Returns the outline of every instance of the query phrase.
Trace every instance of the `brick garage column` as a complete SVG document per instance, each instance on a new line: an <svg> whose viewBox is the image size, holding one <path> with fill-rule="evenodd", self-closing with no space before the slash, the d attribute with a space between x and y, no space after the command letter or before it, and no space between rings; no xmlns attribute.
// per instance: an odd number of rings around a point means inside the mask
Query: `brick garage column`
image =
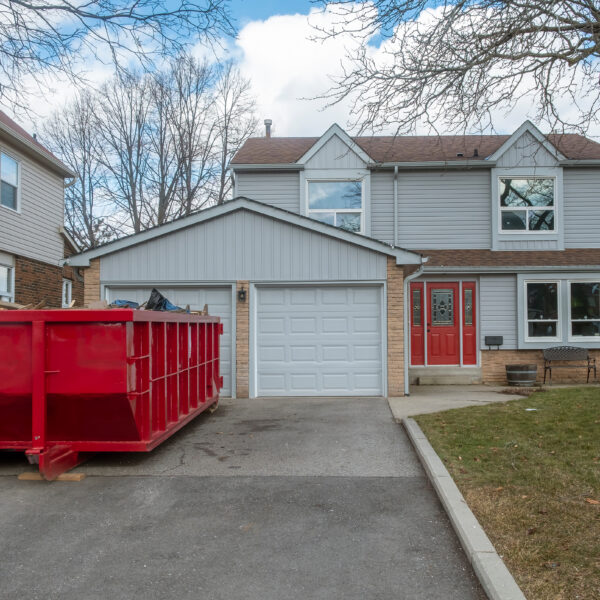
<svg viewBox="0 0 600 600"><path fill-rule="evenodd" d="M100 300L100 259L95 259L90 261L90 266L84 269L84 304L86 305L93 301L97 301Z"/></svg>
<svg viewBox="0 0 600 600"><path fill-rule="evenodd" d="M249 304L250 298L248 281L237 281L236 290L236 397L241 398L249 398ZM243 303L239 301L237 293L243 287L246 292L246 299Z"/></svg>
<svg viewBox="0 0 600 600"><path fill-rule="evenodd" d="M388 397L404 396L404 358L403 287L404 277L402 268L396 265L396 259L388 256L387 261L387 359Z"/></svg>

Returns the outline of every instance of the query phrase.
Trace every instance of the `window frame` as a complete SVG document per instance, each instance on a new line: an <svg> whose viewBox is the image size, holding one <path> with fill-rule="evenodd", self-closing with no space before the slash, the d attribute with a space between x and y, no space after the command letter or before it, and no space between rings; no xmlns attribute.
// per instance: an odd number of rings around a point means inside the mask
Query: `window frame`
<svg viewBox="0 0 600 600"><path fill-rule="evenodd" d="M523 286L523 339L525 343L536 343L559 342L563 340L562 329L563 322L562 315L562 281L558 279L553 279L546 278L542 279L523 279ZM534 284L556 284L557 288L557 319L530 320L528 316L528 300L527 287L529 283ZM556 322L556 336L529 336L529 322Z"/></svg>
<svg viewBox="0 0 600 600"><path fill-rule="evenodd" d="M324 223L322 221L318 221L311 216L312 213L334 213L335 216L338 213L360 213L360 230L356 232L352 232L332 224L332 226L338 229L352 233L356 233L362 235L366 235L366 182L364 177L357 176L355 177L306 177L305 182L306 212L306 216L318 222ZM354 208L350 209L310 209L310 183L331 183L333 182L360 182L361 186L361 206L360 210Z"/></svg>
<svg viewBox="0 0 600 600"><path fill-rule="evenodd" d="M552 236L557 234L559 230L558 189L557 175L539 174L514 174L500 173L496 175L496 194L495 201L498 215L497 232L500 236L514 235L519 236ZM500 192L502 183L501 179L551 179L553 182L553 195L554 203L552 207L502 207L500 201ZM529 212L539 210L552 210L554 214L554 229L550 230L532 230L527 228L523 230L511 229L502 229L502 212L526 211L526 226L529 227Z"/></svg>
<svg viewBox="0 0 600 600"><path fill-rule="evenodd" d="M2 180L1 176L2 160L3 155L13 160L17 163L17 179L16 202L16 209L2 204L0 196L0 207L4 209L8 210L14 213L21 214L21 177L22 165L21 160L9 151L3 148L0 148L0 183Z"/></svg>
<svg viewBox="0 0 600 600"><path fill-rule="evenodd" d="M4 299L9 302L14 302L15 275L15 270L13 265L6 264L4 263L0 263L0 267L6 268L8 271L8 279L9 289L5 290L0 289L0 300Z"/></svg>
<svg viewBox="0 0 600 600"><path fill-rule="evenodd" d="M62 308L69 308L72 300L72 292L73 284L72 280L66 278L62 278L62 283L61 304ZM68 291L68 297L69 298L65 299L65 291Z"/></svg>
<svg viewBox="0 0 600 600"><path fill-rule="evenodd" d="M600 343L600 336L584 336L574 335L572 332L572 321L573 323L572 312L571 287L573 283L596 283L600 285L600 278L584 278L582 279L570 278L566 280L567 294L567 317L568 321L567 325L568 329L568 334L567 338L569 342L589 342ZM577 322L585 322L585 319L576 319Z"/></svg>

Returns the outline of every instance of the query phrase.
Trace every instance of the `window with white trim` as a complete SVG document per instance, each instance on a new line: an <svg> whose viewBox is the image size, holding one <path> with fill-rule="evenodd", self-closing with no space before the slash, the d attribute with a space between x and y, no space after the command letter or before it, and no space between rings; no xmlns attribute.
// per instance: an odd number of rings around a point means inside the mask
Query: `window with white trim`
<svg viewBox="0 0 600 600"><path fill-rule="evenodd" d="M526 232L536 232L540 233L554 232L556 227L555 210L555 177L500 177L498 186L500 210L500 229L511 233Z"/></svg>
<svg viewBox="0 0 600 600"><path fill-rule="evenodd" d="M559 287L560 281L525 281L526 320L525 338L539 340L557 340L560 336L559 318L560 310L560 298Z"/></svg>
<svg viewBox="0 0 600 600"><path fill-rule="evenodd" d="M5 265L0 265L0 300L11 302L14 300L13 285L13 268Z"/></svg>
<svg viewBox="0 0 600 600"><path fill-rule="evenodd" d="M19 174L19 163L13 158L4 153L0 153L0 204L15 211L18 210L18 196Z"/></svg>
<svg viewBox="0 0 600 600"><path fill-rule="evenodd" d="M362 233L364 229L364 212L363 189L362 180L314 180L308 182L308 216L319 221L351 232Z"/></svg>
<svg viewBox="0 0 600 600"><path fill-rule="evenodd" d="M72 281L68 279L63 279L62 286L62 307L67 309L70 305L72 300Z"/></svg>
<svg viewBox="0 0 600 600"><path fill-rule="evenodd" d="M592 338L596 340L600 337L600 281L572 281L570 284L570 331L571 337L579 339Z"/></svg>

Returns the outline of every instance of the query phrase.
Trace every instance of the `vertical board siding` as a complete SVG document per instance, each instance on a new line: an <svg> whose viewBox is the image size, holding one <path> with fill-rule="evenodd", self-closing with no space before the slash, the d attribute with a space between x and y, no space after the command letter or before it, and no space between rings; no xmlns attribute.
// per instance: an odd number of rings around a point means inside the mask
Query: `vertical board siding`
<svg viewBox="0 0 600 600"><path fill-rule="evenodd" d="M384 280L386 276L386 255L245 210L235 212L105 256L101 262L101 278L103 282L120 282L187 281L191 282L248 280L259 281L331 281Z"/></svg>
<svg viewBox="0 0 600 600"><path fill-rule="evenodd" d="M501 349L517 349L517 290L516 275L499 275L497 276L480 276L480 312L481 348L486 350L485 341L485 335L502 335L504 339Z"/></svg>
<svg viewBox="0 0 600 600"><path fill-rule="evenodd" d="M242 196L299 214L300 210L300 181L298 172L241 172L236 175L236 195Z"/></svg>
<svg viewBox="0 0 600 600"><path fill-rule="evenodd" d="M491 248L491 182L489 170L455 171L434 171L400 172L398 178L399 213L398 217L399 245L408 249Z"/></svg>
<svg viewBox="0 0 600 600"><path fill-rule="evenodd" d="M512 250L516 251L525 250L556 250L560 249L560 242L557 240L535 239L511 240L505 240L499 239L497 242L497 250Z"/></svg>
<svg viewBox="0 0 600 600"><path fill-rule="evenodd" d="M365 167L365 162L353 151L349 148L347 144L336 135L329 139L319 151L306 162L305 169L360 169Z"/></svg>
<svg viewBox="0 0 600 600"><path fill-rule="evenodd" d="M4 207L0 207L0 250L33 259L56 265L63 256L63 241L58 229L64 223L64 197L63 178L42 166L27 156L15 150L3 141L0 148L19 161L20 173L20 214Z"/></svg>
<svg viewBox="0 0 600 600"><path fill-rule="evenodd" d="M371 237L392 244L394 240L394 176L393 172L373 172L371 175Z"/></svg>
<svg viewBox="0 0 600 600"><path fill-rule="evenodd" d="M563 173L564 189L564 210L565 248L600 248L600 169L596 168L584 169L570 169L565 168Z"/></svg>
<svg viewBox="0 0 600 600"><path fill-rule="evenodd" d="M557 159L541 145L529 132L525 132L521 137L517 139L513 145L497 160L496 165L498 167L553 167L557 166Z"/></svg>

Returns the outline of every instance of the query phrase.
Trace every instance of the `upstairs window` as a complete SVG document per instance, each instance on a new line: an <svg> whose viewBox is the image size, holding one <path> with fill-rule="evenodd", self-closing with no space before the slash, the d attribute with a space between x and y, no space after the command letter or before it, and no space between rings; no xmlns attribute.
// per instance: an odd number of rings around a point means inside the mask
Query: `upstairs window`
<svg viewBox="0 0 600 600"><path fill-rule="evenodd" d="M359 233L364 232L364 212L362 188L361 180L351 181L308 181L308 216L321 222L338 227L347 231Z"/></svg>
<svg viewBox="0 0 600 600"><path fill-rule="evenodd" d="M17 161L4 153L0 153L0 204L13 210L18 210L18 195L19 165Z"/></svg>
<svg viewBox="0 0 600 600"><path fill-rule="evenodd" d="M499 187L501 219L501 230L513 232L553 232L555 228L555 179L550 177L523 178L501 177L499 181Z"/></svg>

